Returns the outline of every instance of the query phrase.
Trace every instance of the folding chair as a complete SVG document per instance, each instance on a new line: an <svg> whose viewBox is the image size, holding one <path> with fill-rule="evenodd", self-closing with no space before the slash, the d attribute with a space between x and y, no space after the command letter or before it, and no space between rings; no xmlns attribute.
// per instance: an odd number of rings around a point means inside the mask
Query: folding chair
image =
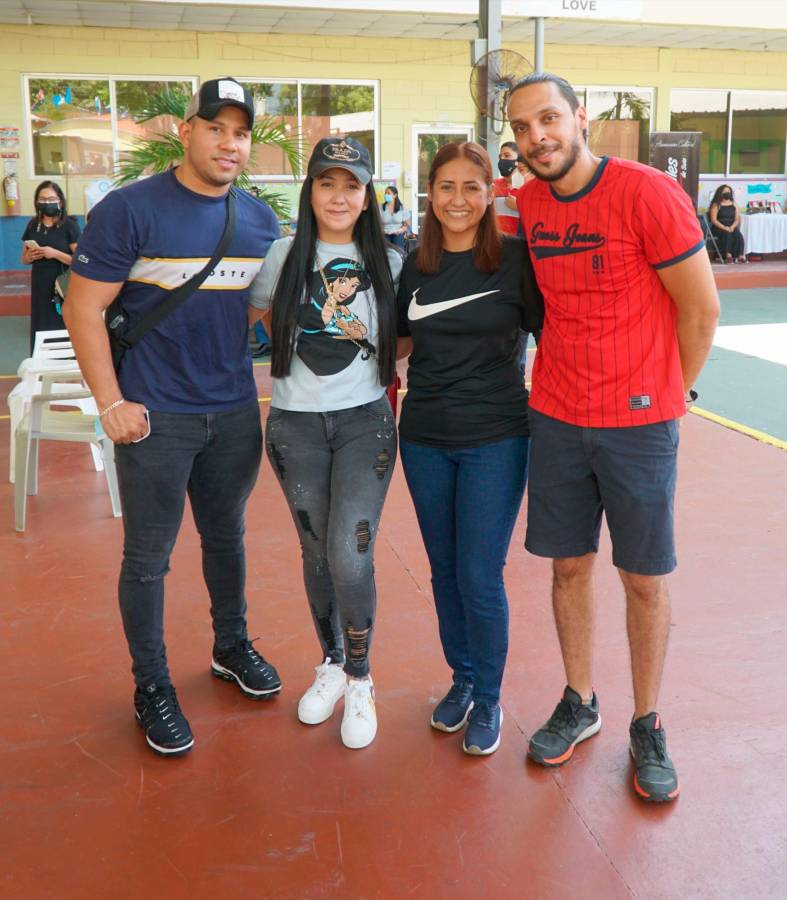
<svg viewBox="0 0 787 900"><path fill-rule="evenodd" d="M705 240L706 248L710 254L708 247L709 242L714 249L717 259L724 265L728 264L720 250L706 213L698 213L698 219L702 227L703 236Z"/></svg>

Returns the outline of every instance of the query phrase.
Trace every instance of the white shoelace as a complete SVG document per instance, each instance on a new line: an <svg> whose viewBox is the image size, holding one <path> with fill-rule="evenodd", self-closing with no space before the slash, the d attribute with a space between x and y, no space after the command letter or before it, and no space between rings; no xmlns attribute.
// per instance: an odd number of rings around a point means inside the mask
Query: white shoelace
<svg viewBox="0 0 787 900"><path fill-rule="evenodd" d="M349 715L354 717L365 718L369 717L374 707L372 691L372 684L368 681L355 681L350 683L350 687L346 698L346 702L349 707Z"/></svg>
<svg viewBox="0 0 787 900"><path fill-rule="evenodd" d="M313 693L320 695L329 691L333 680L339 681L337 677L332 670L336 666L327 661L315 668L316 676L315 682L311 689ZM338 672L340 670L336 667ZM344 675L342 670L342 676Z"/></svg>

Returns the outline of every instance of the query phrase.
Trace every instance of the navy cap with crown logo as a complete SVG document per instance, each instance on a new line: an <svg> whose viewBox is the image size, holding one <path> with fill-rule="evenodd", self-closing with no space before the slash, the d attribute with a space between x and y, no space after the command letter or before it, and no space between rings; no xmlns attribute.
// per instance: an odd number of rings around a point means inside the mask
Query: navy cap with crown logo
<svg viewBox="0 0 787 900"><path fill-rule="evenodd" d="M236 106L247 113L249 129L253 128L255 115L253 95L248 89L233 78L227 77L204 82L192 97L184 117L187 121L195 116L211 121L224 106Z"/></svg>
<svg viewBox="0 0 787 900"><path fill-rule="evenodd" d="M341 168L351 173L361 184L366 185L372 180L373 169L369 153L366 147L352 137L331 137L321 139L314 148L308 164L308 175L314 177L331 168Z"/></svg>

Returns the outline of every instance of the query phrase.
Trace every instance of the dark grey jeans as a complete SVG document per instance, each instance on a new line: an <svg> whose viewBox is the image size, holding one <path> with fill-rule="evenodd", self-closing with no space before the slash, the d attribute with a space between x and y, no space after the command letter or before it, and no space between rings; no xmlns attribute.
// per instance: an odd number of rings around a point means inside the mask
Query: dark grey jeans
<svg viewBox="0 0 787 900"><path fill-rule="evenodd" d="M137 686L170 682L163 634L164 580L181 522L187 493L201 541L203 574L209 592L216 649L225 649L246 638L245 559L244 547L245 507L257 478L262 450L262 433L258 402L228 412L200 414L150 412L151 435L139 443L114 447L123 513L124 545L119 584L119 599L124 628L132 659L132 670Z"/></svg>
<svg viewBox="0 0 787 900"><path fill-rule="evenodd" d="M374 627L376 603L373 559L374 543L397 452L396 426L388 399L384 394L378 401L350 409L326 413L294 412L271 408L266 430L266 450L290 508L302 548L304 583L323 656L343 665L348 675L361 678L369 673L369 651Z"/></svg>

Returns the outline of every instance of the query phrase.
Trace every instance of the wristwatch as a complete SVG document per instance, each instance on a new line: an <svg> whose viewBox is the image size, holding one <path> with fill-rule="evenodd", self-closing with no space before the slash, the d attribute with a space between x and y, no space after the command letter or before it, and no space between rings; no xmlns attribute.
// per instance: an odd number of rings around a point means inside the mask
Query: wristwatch
<svg viewBox="0 0 787 900"><path fill-rule="evenodd" d="M689 410L698 397L698 393L693 389L689 389L686 393L684 398L687 410L688 408Z"/></svg>

